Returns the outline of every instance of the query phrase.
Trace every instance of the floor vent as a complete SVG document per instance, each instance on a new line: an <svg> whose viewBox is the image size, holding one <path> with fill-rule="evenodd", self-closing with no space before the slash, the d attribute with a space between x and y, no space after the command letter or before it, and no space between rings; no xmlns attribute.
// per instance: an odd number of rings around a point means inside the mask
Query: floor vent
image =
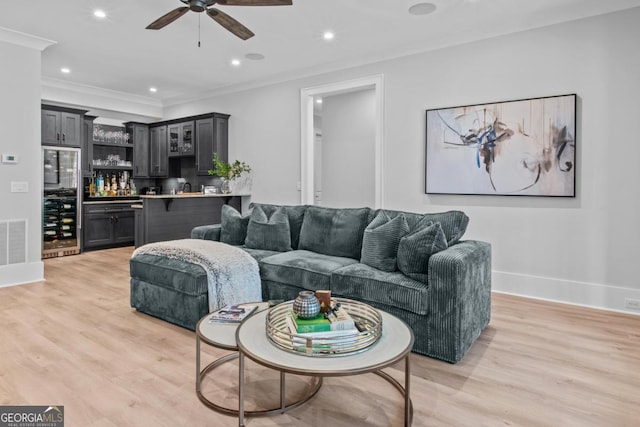
<svg viewBox="0 0 640 427"><path fill-rule="evenodd" d="M27 259L27 244L26 240L27 224L27 220L10 220L6 221L0 221L0 266L4 265L25 263Z"/></svg>

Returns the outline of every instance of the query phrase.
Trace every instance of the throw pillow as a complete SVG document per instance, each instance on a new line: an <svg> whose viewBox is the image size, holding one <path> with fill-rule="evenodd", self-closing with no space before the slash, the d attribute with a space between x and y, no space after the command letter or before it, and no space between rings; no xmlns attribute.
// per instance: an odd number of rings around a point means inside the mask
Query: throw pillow
<svg viewBox="0 0 640 427"><path fill-rule="evenodd" d="M291 244L290 227L287 213L283 207L276 209L269 218L260 206L255 206L252 212L247 229L247 233L245 241L245 247L253 249L258 249L283 252L292 250Z"/></svg>
<svg viewBox="0 0 640 427"><path fill-rule="evenodd" d="M221 226L220 241L232 245L243 245L246 237L247 228L250 218L250 213L244 216L231 206L225 204L222 206L221 217Z"/></svg>
<svg viewBox="0 0 640 427"><path fill-rule="evenodd" d="M398 269L407 276L419 281L426 282L426 277L428 269L428 261L430 256L448 247L445 234L439 222L429 224L425 228L418 227L408 235L400 239L397 256Z"/></svg>
<svg viewBox="0 0 640 427"><path fill-rule="evenodd" d="M258 206L262 208L265 213L268 217L272 215L274 211L280 207L283 207L287 213L289 221L292 249L297 249L302 225L306 208L306 206L284 206L251 202L250 207L251 208Z"/></svg>
<svg viewBox="0 0 640 427"><path fill-rule="evenodd" d="M365 229L363 239L361 258L361 263L365 264L383 271L390 272L397 271L397 254L399 243L402 237L408 234L410 230L405 216L401 214L392 219L382 210Z"/></svg>
<svg viewBox="0 0 640 427"><path fill-rule="evenodd" d="M448 212L434 213L430 213L424 214L421 222L439 222L446 237L448 246L455 244L463 235L468 225L469 217L464 212L458 211L446 211Z"/></svg>

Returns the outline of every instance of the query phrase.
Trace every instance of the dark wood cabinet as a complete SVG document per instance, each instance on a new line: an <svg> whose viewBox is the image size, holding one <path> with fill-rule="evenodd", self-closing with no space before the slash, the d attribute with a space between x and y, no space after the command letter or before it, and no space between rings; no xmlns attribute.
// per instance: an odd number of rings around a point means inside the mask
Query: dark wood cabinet
<svg viewBox="0 0 640 427"><path fill-rule="evenodd" d="M93 170L92 166L93 156L93 123L96 118L95 116L84 116L81 137L81 169L83 177L91 177Z"/></svg>
<svg viewBox="0 0 640 427"><path fill-rule="evenodd" d="M129 204L119 204L102 203L96 204L85 205L83 235L83 250L102 248L133 244L135 236L134 211Z"/></svg>
<svg viewBox="0 0 640 427"><path fill-rule="evenodd" d="M168 153L169 157L192 156L195 154L195 149L194 145L195 141L194 134L194 124L193 120L188 122L171 124L167 126L168 130Z"/></svg>
<svg viewBox="0 0 640 427"><path fill-rule="evenodd" d="M168 164L167 141L167 125L162 126L152 127L149 129L150 134L149 156L150 160L149 167L150 165L149 176L152 177L168 177Z"/></svg>
<svg viewBox="0 0 640 427"><path fill-rule="evenodd" d="M228 161L228 115L218 114L214 114L212 117L200 119L195 122L196 127L195 132L196 144L196 170L198 175L208 175L208 170L213 169L212 157L214 152L224 161Z"/></svg>
<svg viewBox="0 0 640 427"><path fill-rule="evenodd" d="M41 141L42 145L60 145L72 147L81 147L82 139L83 116L86 111L66 109L50 106L43 106L41 112Z"/></svg>
<svg viewBox="0 0 640 427"><path fill-rule="evenodd" d="M150 170L149 164L150 160L149 148L150 144L149 133L149 128L146 124L132 123L127 123L126 126L127 132L131 135L133 146L133 178L148 178Z"/></svg>

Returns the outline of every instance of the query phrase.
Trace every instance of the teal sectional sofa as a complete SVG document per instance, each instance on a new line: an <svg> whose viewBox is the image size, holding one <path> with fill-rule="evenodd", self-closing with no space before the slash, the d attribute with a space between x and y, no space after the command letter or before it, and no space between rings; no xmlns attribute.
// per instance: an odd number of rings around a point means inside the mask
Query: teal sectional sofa
<svg viewBox="0 0 640 427"><path fill-rule="evenodd" d="M253 203L249 214L244 216L228 206L223 207L222 224L194 227L191 237L220 241L241 247L259 261L263 299L294 299L301 290L331 289L332 295L361 301L393 314L406 322L415 334L414 352L453 363L460 361L490 321L491 308L491 245L485 241L461 240L468 223L468 217L461 211L421 214L388 210L358 209L336 209L314 206L281 206Z"/></svg>

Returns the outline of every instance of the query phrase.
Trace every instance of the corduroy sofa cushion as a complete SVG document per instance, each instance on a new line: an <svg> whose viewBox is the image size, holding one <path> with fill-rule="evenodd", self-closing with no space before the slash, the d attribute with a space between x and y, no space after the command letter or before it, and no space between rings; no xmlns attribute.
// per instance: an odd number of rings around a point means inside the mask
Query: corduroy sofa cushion
<svg viewBox="0 0 640 427"><path fill-rule="evenodd" d="M363 234L372 217L372 211L368 208L340 209L310 206L306 210L301 230L300 239L298 248L326 255L351 258L360 260L361 255Z"/></svg>
<svg viewBox="0 0 640 427"><path fill-rule="evenodd" d="M450 246L458 242L465 232L469 222L469 218L464 212L458 211L450 211L438 213L431 213L421 214L397 211L389 210L378 210L376 213L383 211L392 219L399 215L404 215L411 230L414 230L420 222L424 221L439 222L446 237L447 244Z"/></svg>
<svg viewBox="0 0 640 427"><path fill-rule="evenodd" d="M384 211L380 211L367 227L365 228L363 238L361 258L362 263L378 269L382 271L390 272L397 271L397 251L400 239L410 232L405 216L401 214L391 220Z"/></svg>
<svg viewBox="0 0 640 427"><path fill-rule="evenodd" d="M440 223L433 223L429 221L427 224L419 223L416 229L400 240L398 248L398 267L401 272L412 278L426 283L428 279L428 263L430 256L448 248L446 238Z"/></svg>
<svg viewBox="0 0 640 427"><path fill-rule="evenodd" d="M234 208L226 204L222 206L221 217L221 225L220 242L232 245L240 245L244 244L247 232L248 224L250 220L250 213L244 216Z"/></svg>
<svg viewBox="0 0 640 427"><path fill-rule="evenodd" d="M330 289L330 277L332 272L347 265L357 263L357 260L349 258L329 256L304 250L297 250L285 252L262 259L260 263L260 273L263 280L291 285L309 290Z"/></svg>
<svg viewBox="0 0 640 427"><path fill-rule="evenodd" d="M131 278L136 279L192 296L203 295L207 295L208 291L208 286L207 275L204 269L197 265L178 260L156 255L146 254L139 254L130 259L130 274Z"/></svg>
<svg viewBox="0 0 640 427"><path fill-rule="evenodd" d="M362 263L358 263L343 267L333 272L331 276L331 287L332 295L345 297L367 302L381 304L412 312L421 315L428 314L428 284L410 278L399 272L384 272Z"/></svg>
<svg viewBox="0 0 640 427"><path fill-rule="evenodd" d="M291 239L289 221L288 217L283 207L278 207L269 217L260 206L255 206L252 211L246 233L245 246L251 249L258 249L283 252L291 250Z"/></svg>
<svg viewBox="0 0 640 427"><path fill-rule="evenodd" d="M274 210L283 207L289 219L289 223L291 239L291 246L293 250L298 249L301 229L307 206L303 205L294 206L265 204L257 203L250 203L250 209L260 206L265 213L269 217L276 211Z"/></svg>

